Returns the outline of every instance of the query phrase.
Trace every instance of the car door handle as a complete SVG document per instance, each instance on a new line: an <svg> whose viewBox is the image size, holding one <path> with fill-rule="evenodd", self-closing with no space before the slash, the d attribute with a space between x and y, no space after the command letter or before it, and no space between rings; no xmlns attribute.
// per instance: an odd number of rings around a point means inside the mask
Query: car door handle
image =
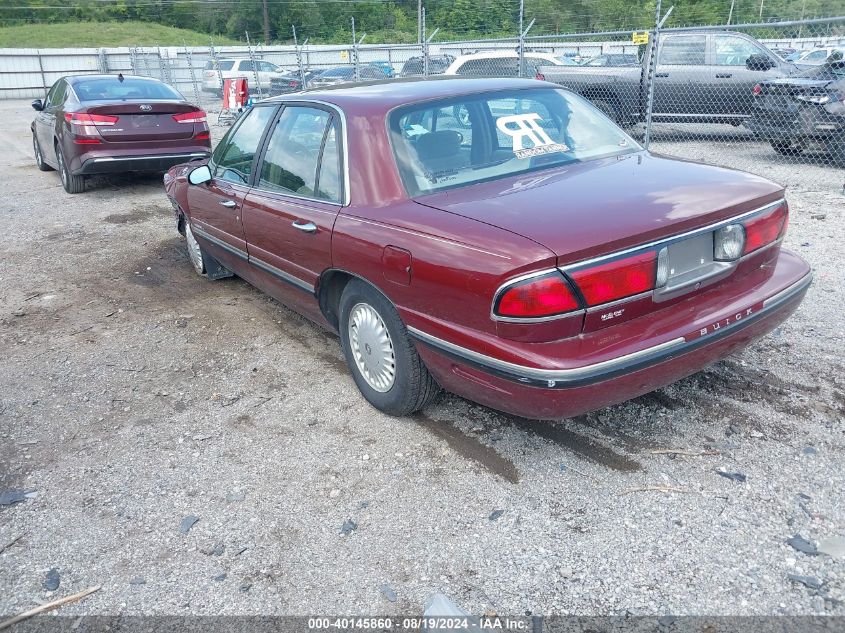
<svg viewBox="0 0 845 633"><path fill-rule="evenodd" d="M669 77L669 73L657 73L656 72L655 77L662 78L667 78Z"/></svg>
<svg viewBox="0 0 845 633"><path fill-rule="evenodd" d="M220 199L219 204L227 208L231 208L233 209L237 207L237 202L227 199L225 200L221 200Z"/></svg>
<svg viewBox="0 0 845 633"><path fill-rule="evenodd" d="M308 233L317 233L317 226L312 222L301 222L297 220L292 223L292 226L298 230Z"/></svg>
<svg viewBox="0 0 845 633"><path fill-rule="evenodd" d="M733 74L729 73L720 73L722 74L717 73L716 76L716 78L731 78Z"/></svg>

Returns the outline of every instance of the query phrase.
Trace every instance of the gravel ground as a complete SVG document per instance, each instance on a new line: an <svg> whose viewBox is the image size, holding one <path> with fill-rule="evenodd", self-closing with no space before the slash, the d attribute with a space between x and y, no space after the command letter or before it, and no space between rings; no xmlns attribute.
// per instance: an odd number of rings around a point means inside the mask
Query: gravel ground
<svg viewBox="0 0 845 633"><path fill-rule="evenodd" d="M788 184L792 216L786 244L810 260L817 278L794 318L756 346L659 392L575 419L552 423L518 420L448 395L414 419L392 419L373 410L360 396L343 363L338 340L237 279L209 283L192 273L158 177L97 178L81 196L64 195L56 173L39 173L31 156L28 103L0 101L3 199L0 203L0 230L5 235L0 273L0 422L0 490L35 491L28 499L0 509L0 613L9 615L96 584L103 588L62 614L414 614L434 592L441 591L470 611L506 614L845 614L845 557L802 553L785 542L797 533L812 543L845 537L843 320L845 239L843 172L817 165L790 166L758 143L660 142L660 149L750 166ZM817 589L790 580L789 574L814 577ZM58 589L44 589L50 569L58 570ZM662 454L663 448L709 453L697 456ZM670 486L680 492L630 491L647 486ZM743 483L718 475L718 469L747 476ZM186 533L179 529L189 515L199 519Z"/></svg>

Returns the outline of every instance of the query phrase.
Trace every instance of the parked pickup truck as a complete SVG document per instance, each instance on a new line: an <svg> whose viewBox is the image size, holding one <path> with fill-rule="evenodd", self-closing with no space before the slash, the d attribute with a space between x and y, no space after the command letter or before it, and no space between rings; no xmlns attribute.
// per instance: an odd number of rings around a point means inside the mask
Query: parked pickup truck
<svg viewBox="0 0 845 633"><path fill-rule="evenodd" d="M796 65L781 59L756 40L742 33L717 31L697 32L666 32L661 34L654 93L653 118L657 121L702 123L727 123L739 125L750 116L754 99L753 87L763 81L797 73ZM560 84L586 97L619 124L633 124L645 118L647 95L646 70L650 52L650 43L646 47L639 67L540 66L536 68L538 78Z"/></svg>

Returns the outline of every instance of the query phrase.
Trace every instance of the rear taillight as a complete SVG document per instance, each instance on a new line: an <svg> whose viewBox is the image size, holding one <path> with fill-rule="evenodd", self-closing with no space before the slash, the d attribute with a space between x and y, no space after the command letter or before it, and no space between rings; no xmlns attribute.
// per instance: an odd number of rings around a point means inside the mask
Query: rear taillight
<svg viewBox="0 0 845 633"><path fill-rule="evenodd" d="M94 137L88 137L90 138L82 137L77 137L73 139L73 143L79 145L90 145L99 144L102 142L98 138Z"/></svg>
<svg viewBox="0 0 845 633"><path fill-rule="evenodd" d="M495 314L501 317L512 318L540 318L554 316L578 309L579 303L568 284L562 275L556 272L518 282L505 288L499 295L494 307Z"/></svg>
<svg viewBox="0 0 845 633"><path fill-rule="evenodd" d="M209 140L210 138L210 133L207 131L203 132L200 132L196 134L195 134L194 138L197 140Z"/></svg>
<svg viewBox="0 0 845 633"><path fill-rule="evenodd" d="M744 255L752 252L777 240L785 234L788 222L788 206L785 201L767 213L751 218L743 223L746 236L745 243L742 253Z"/></svg>
<svg viewBox="0 0 845 633"><path fill-rule="evenodd" d="M177 114L172 115L173 120L179 123L189 124L206 122L207 119L205 111L200 110Z"/></svg>
<svg viewBox="0 0 845 633"><path fill-rule="evenodd" d="M762 92L762 86L759 84L755 84L752 90L752 92L755 97L760 95Z"/></svg>
<svg viewBox="0 0 845 633"><path fill-rule="evenodd" d="M580 290L588 305L593 306L624 298L654 289L655 288L657 251L649 251L569 272L570 276Z"/></svg>
<svg viewBox="0 0 845 633"><path fill-rule="evenodd" d="M111 126L116 124L119 120L119 116L79 113L65 113L65 121L72 125L85 126L95 125L93 126Z"/></svg>

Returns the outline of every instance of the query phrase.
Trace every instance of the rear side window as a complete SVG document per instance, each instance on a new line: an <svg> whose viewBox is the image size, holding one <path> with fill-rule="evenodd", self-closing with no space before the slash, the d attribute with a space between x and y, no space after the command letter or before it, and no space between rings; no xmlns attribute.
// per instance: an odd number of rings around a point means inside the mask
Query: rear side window
<svg viewBox="0 0 845 633"><path fill-rule="evenodd" d="M126 78L121 81L117 77L85 79L74 82L74 90L81 101L115 101L131 99L152 100L160 99L165 100L183 100L182 95L166 84L153 80Z"/></svg>
<svg viewBox="0 0 845 633"><path fill-rule="evenodd" d="M232 60L228 60L230 61L223 61L219 62L218 66L221 71L228 71L232 70L234 65L234 61Z"/></svg>
<svg viewBox="0 0 845 633"><path fill-rule="evenodd" d="M63 80L59 80L54 85L49 92L46 99L45 108L54 108L60 106L64 103L67 92L67 83Z"/></svg>
<svg viewBox="0 0 845 633"><path fill-rule="evenodd" d="M276 110L271 107L254 107L241 118L239 124L215 150L211 160L214 166L213 173L214 177L240 184L248 183L252 168L253 161L265 129Z"/></svg>
<svg viewBox="0 0 845 633"><path fill-rule="evenodd" d="M267 146L260 172L259 187L263 189L335 202L340 200L340 186L336 127L329 112L315 108L297 106L285 108L276 124Z"/></svg>
<svg viewBox="0 0 845 633"><path fill-rule="evenodd" d="M706 36L702 35L689 35L687 36L671 36L666 38L661 45L660 51L659 64L672 65L705 65Z"/></svg>

